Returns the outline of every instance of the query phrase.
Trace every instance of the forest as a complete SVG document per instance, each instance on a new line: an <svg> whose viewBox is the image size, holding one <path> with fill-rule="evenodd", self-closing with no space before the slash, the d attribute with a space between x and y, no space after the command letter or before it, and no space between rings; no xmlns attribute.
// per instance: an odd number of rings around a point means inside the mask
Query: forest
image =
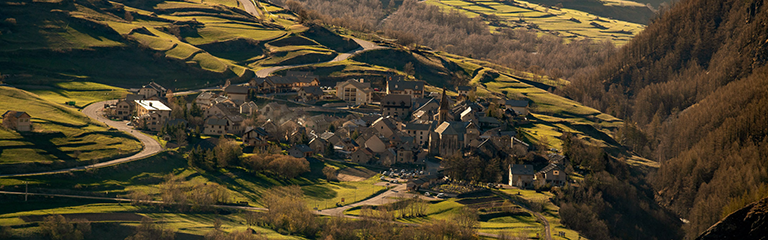
<svg viewBox="0 0 768 240"><path fill-rule="evenodd" d="M661 167L652 180L657 201L691 223L683 226L687 237L694 237L728 214L766 195L768 140L768 128L765 114L768 110L767 92L768 70L765 63L768 59L768 7L761 1L688 0L679 2L664 14L653 21L648 28L591 74L571 79L573 83L563 90L563 94L595 108L629 121L623 132L621 141L637 153L660 162Z"/></svg>

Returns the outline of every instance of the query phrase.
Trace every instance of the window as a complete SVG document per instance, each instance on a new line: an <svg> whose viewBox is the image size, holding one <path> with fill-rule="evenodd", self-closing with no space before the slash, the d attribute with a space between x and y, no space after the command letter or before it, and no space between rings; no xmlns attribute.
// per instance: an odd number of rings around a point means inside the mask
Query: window
<svg viewBox="0 0 768 240"><path fill-rule="evenodd" d="M553 173L555 175L559 175L559 171L558 170L554 170Z"/></svg>

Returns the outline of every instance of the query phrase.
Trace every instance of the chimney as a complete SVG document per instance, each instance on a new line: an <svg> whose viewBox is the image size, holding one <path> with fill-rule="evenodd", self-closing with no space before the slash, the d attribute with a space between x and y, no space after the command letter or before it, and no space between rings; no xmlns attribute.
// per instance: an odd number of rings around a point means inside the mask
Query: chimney
<svg viewBox="0 0 768 240"><path fill-rule="evenodd" d="M149 106L152 107L152 102L149 102Z"/></svg>

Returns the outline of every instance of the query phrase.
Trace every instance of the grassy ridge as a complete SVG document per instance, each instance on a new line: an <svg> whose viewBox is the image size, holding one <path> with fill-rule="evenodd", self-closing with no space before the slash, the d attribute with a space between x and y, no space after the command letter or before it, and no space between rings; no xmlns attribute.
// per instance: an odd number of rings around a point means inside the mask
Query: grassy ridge
<svg viewBox="0 0 768 240"><path fill-rule="evenodd" d="M84 115L70 108L45 100L26 91L8 87L0 87L0 113L9 110L27 111L32 117L34 132L21 134L4 128L0 128L0 146L4 146L0 155L0 164L5 164L3 172L18 172L31 169L24 168L41 165L23 165L30 163L41 163L43 167L62 166L72 166L82 161L101 160L121 155L131 154L141 149L140 143L126 134L118 131L112 131L100 123L94 122ZM65 83L64 87L74 87Z"/></svg>
<svg viewBox="0 0 768 240"><path fill-rule="evenodd" d="M499 31L503 29L513 29L523 27L534 27L543 34L547 33L568 39L578 39L589 38L599 41L608 40L619 46L625 44L637 34L644 29L644 25L636 23L611 19L602 19L598 16L586 11L564 8L560 9L543 7L533 3L524 1L504 2L488 0L480 1L445 0L428 0L427 3L439 6L445 10L458 11L470 17L477 17L481 15L496 15L500 21L492 24L486 17L485 22L489 24L492 31Z"/></svg>

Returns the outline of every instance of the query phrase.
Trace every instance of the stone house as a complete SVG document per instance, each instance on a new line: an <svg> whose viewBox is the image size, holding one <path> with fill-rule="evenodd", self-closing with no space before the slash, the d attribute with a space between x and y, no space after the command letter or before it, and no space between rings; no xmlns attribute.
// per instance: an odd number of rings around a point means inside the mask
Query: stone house
<svg viewBox="0 0 768 240"><path fill-rule="evenodd" d="M242 137L243 143L248 146L265 146L268 144L267 140L269 136L265 129L260 127L256 127L258 128L251 128L245 131L244 135Z"/></svg>
<svg viewBox="0 0 768 240"><path fill-rule="evenodd" d="M528 114L528 110L529 102L526 100L505 100L505 108L513 111L519 116L524 116Z"/></svg>
<svg viewBox="0 0 768 240"><path fill-rule="evenodd" d="M514 164L509 164L509 186L515 186L519 188L528 188L533 187L534 177L535 172L532 165Z"/></svg>
<svg viewBox="0 0 768 240"><path fill-rule="evenodd" d="M151 131L160 131L163 126L164 126L166 121L170 120L171 109L161 102L154 100L136 100L134 101L136 108L136 115L134 123L138 126L146 126L147 129Z"/></svg>
<svg viewBox="0 0 768 240"><path fill-rule="evenodd" d="M428 145L430 136L432 131L432 124L420 123L407 123L403 130L410 136L414 137L414 143L419 147L423 146Z"/></svg>
<svg viewBox="0 0 768 240"><path fill-rule="evenodd" d="M143 96L143 99L149 99L156 96L158 97L165 98L168 91L167 89L158 84L154 82L150 82L149 84L143 86L138 92L139 95Z"/></svg>
<svg viewBox="0 0 768 240"><path fill-rule="evenodd" d="M301 87L298 92L298 101L307 102L313 102L320 99L324 94L323 90L318 86L308 86L304 87Z"/></svg>
<svg viewBox="0 0 768 240"><path fill-rule="evenodd" d="M289 155L298 158L304 158L312 156L315 152L312 148L305 144L297 144L299 145L295 145L288 150Z"/></svg>
<svg viewBox="0 0 768 240"><path fill-rule="evenodd" d="M354 105L360 105L370 103L372 99L373 88L371 88L371 84L361 79L358 80L352 79L345 81L337 82L335 89L336 89L336 95L338 98Z"/></svg>
<svg viewBox="0 0 768 240"><path fill-rule="evenodd" d="M311 140L308 145L311 148L317 153L322 153L324 154L328 146L328 142L319 137L316 137Z"/></svg>
<svg viewBox="0 0 768 240"><path fill-rule="evenodd" d="M231 85L224 89L224 94L229 97L230 100L239 105L247 101L249 93L249 88L245 86Z"/></svg>
<svg viewBox="0 0 768 240"><path fill-rule="evenodd" d="M364 164L370 162L374 157L373 152L365 148L360 148L350 154L350 161L355 163Z"/></svg>
<svg viewBox="0 0 768 240"><path fill-rule="evenodd" d="M253 115L253 114L258 112L258 106L252 101L248 101L250 102L245 103L240 106L240 114L243 114L249 116Z"/></svg>
<svg viewBox="0 0 768 240"><path fill-rule="evenodd" d="M562 186L567 182L567 177L562 166L557 164L550 164L538 172L534 176L534 180L536 183L541 185L550 184L553 186Z"/></svg>
<svg viewBox="0 0 768 240"><path fill-rule="evenodd" d="M415 99L420 98L424 98L424 87L425 83L422 81L407 81L401 76L391 76L387 78L386 94L399 94L408 95Z"/></svg>
<svg viewBox="0 0 768 240"><path fill-rule="evenodd" d="M397 94L388 94L382 98L380 102L381 108L382 116L387 117L387 116L392 117L398 119L404 119L410 114L411 104L411 95Z"/></svg>
<svg viewBox="0 0 768 240"><path fill-rule="evenodd" d="M227 132L227 128L228 122L226 119L220 118L214 116L209 118L205 121L203 134L208 135L219 135L226 134Z"/></svg>
<svg viewBox="0 0 768 240"><path fill-rule="evenodd" d="M31 117L28 113L21 111L15 111L9 110L2 115L3 119L3 126L8 129L14 130L20 132L27 131L31 131L32 127L31 122Z"/></svg>

